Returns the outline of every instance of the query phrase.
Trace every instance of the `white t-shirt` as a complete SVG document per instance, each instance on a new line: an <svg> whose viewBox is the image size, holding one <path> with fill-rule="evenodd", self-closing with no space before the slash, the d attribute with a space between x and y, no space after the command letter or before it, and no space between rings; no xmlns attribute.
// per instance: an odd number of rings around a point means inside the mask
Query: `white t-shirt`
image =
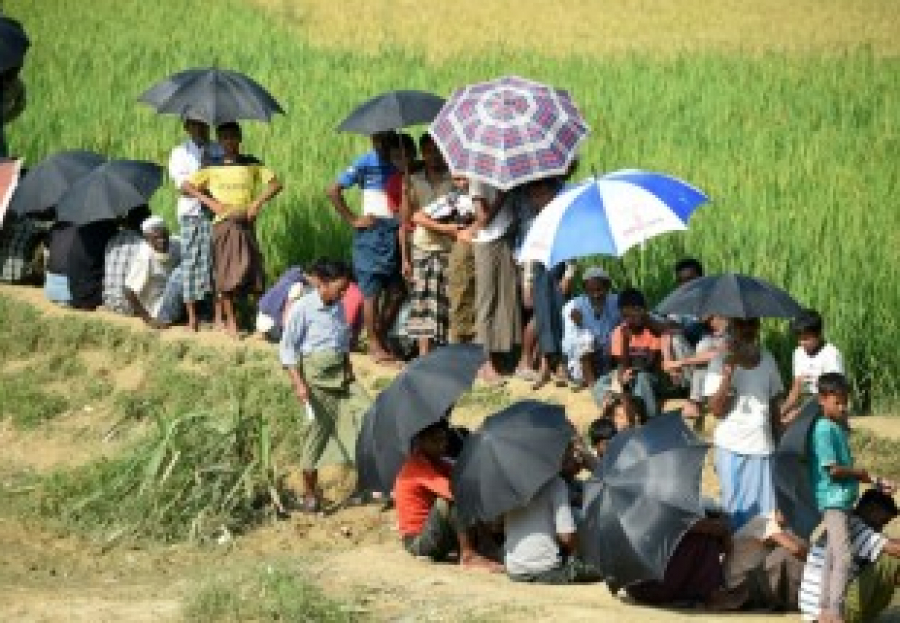
<svg viewBox="0 0 900 623"><path fill-rule="evenodd" d="M803 393L814 394L818 392L817 380L822 374L835 372L843 374L844 368L842 356L836 347L829 343L823 346L814 356L809 356L801 345L796 348L793 355L793 372L794 378L803 378Z"/></svg>
<svg viewBox="0 0 900 623"><path fill-rule="evenodd" d="M509 200L505 199L490 222L480 230L473 240L474 243L485 243L497 240L505 235L513 223L515 214L513 205ZM469 196L475 199L482 199L489 205L493 204L499 194L499 190L489 185L472 180L469 183Z"/></svg>
<svg viewBox="0 0 900 623"><path fill-rule="evenodd" d="M565 482L557 476L542 487L527 506L511 511L504 516L505 539L504 546L504 561L507 573L511 575L520 575L544 572L560 565L562 561L556 534L565 534L574 533L576 529L568 492Z"/></svg>
<svg viewBox="0 0 900 623"><path fill-rule="evenodd" d="M124 286L135 293L141 304L151 317L158 319L161 311L166 286L171 273L180 262L181 258L180 245L178 240L173 238L170 242L168 257L165 261L161 261L146 240L139 248L132 262Z"/></svg>
<svg viewBox="0 0 900 623"><path fill-rule="evenodd" d="M776 363L770 353L763 348L759 365L751 370L736 366L732 378L732 393L735 397L731 411L718 423L714 436L714 442L716 446L738 454L753 455L770 455L774 450L774 440L772 434L770 420L770 400L785 390ZM704 381L704 396L713 396L721 385L724 355L718 355L710 362Z"/></svg>
<svg viewBox="0 0 900 623"><path fill-rule="evenodd" d="M168 170L169 175L179 192L182 185L191 175L199 170L203 164L203 151L192 140L188 140L174 148L170 154ZM177 215L179 219L186 216L198 216L201 211L201 204L197 199L184 195L180 195L177 204ZM223 154L221 146L216 143L209 143L206 149L208 159L215 160L221 158Z"/></svg>

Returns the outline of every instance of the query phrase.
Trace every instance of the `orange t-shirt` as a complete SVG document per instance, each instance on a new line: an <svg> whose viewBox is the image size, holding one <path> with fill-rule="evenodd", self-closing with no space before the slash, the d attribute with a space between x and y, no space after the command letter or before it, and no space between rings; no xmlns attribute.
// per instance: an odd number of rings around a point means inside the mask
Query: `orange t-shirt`
<svg viewBox="0 0 900 623"><path fill-rule="evenodd" d="M628 346L629 356L631 360L642 360L651 361L657 353L661 352L662 346L661 338L645 327L641 333L631 335ZM624 323L620 323L614 330L611 336L610 353L614 357L620 358L624 356L624 341L623 337Z"/></svg>
<svg viewBox="0 0 900 623"><path fill-rule="evenodd" d="M401 536L414 536L421 532L436 498L452 499L450 488L450 464L437 465L417 454L413 454L405 462L395 482L394 494L397 512L399 529Z"/></svg>

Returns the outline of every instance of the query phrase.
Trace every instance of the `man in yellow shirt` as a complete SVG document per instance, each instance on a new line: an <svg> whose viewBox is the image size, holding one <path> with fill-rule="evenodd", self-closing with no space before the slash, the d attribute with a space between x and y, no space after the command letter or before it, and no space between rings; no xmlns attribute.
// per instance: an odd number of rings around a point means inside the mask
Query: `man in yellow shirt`
<svg viewBox="0 0 900 623"><path fill-rule="evenodd" d="M238 331L234 307L235 297L249 293L261 294L264 277L263 260L253 226L262 206L282 190L282 185L273 172L254 157L240 153L241 130L236 121L220 125L217 129L217 138L224 152L222 163L202 168L187 179L182 186L183 193L196 198L214 214L213 231L213 255L215 288L217 293L216 305L220 306L227 333L237 337Z"/></svg>

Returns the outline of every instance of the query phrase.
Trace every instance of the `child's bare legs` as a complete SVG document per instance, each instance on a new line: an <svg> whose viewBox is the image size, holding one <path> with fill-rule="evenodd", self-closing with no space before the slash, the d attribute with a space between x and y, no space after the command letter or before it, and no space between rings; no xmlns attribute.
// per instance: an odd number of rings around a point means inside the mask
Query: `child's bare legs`
<svg viewBox="0 0 900 623"><path fill-rule="evenodd" d="M417 339L418 345L418 353L420 357L426 355L430 352L431 348L431 342L430 338L426 337L421 337Z"/></svg>
<svg viewBox="0 0 900 623"><path fill-rule="evenodd" d="M378 295L371 297L364 298L363 309L364 324L369 343L368 348L369 356L378 363L391 362L395 360L387 349L384 343L379 320L378 307L379 296Z"/></svg>
<svg viewBox="0 0 900 623"><path fill-rule="evenodd" d="M316 508L320 505L320 501L318 489L318 470L305 470L302 472L304 487L303 496L304 506L311 510Z"/></svg>
<svg viewBox="0 0 900 623"><path fill-rule="evenodd" d="M536 347L536 333L534 320L532 317L526 325L523 334L522 352L518 363L516 372L517 376L527 380L536 380L533 367L533 363Z"/></svg>

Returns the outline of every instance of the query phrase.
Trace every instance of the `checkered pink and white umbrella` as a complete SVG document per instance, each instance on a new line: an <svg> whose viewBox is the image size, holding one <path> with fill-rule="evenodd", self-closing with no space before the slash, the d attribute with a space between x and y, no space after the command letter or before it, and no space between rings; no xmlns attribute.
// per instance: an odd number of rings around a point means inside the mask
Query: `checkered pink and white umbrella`
<svg viewBox="0 0 900 623"><path fill-rule="evenodd" d="M515 76L507 76L492 81L471 85L457 90L447 102L429 128L453 174L466 176L506 190L523 183L565 173L575 157L577 146L587 136L589 129L568 92Z"/></svg>

